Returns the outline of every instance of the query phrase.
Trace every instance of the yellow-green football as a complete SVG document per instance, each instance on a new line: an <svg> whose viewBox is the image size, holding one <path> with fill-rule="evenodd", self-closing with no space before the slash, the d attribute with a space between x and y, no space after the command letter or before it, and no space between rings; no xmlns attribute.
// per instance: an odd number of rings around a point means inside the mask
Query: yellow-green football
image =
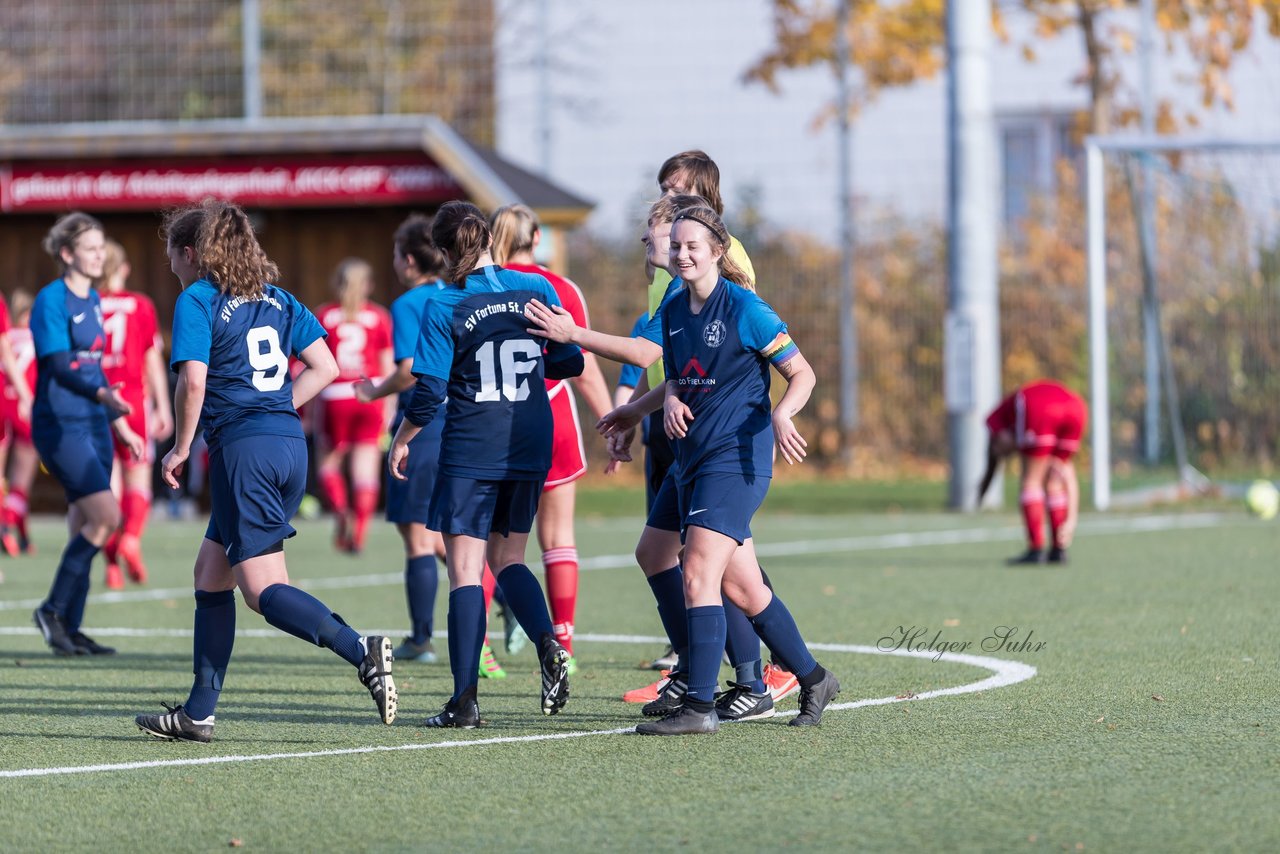
<svg viewBox="0 0 1280 854"><path fill-rule="evenodd" d="M299 506L298 514L302 519L311 520L318 518L321 514L322 508L320 501L316 496L309 494L305 494L302 499Z"/></svg>
<svg viewBox="0 0 1280 854"><path fill-rule="evenodd" d="M1274 518L1280 511L1280 491L1271 481L1259 479L1253 482L1246 492L1245 503L1248 510L1254 515L1267 520Z"/></svg>

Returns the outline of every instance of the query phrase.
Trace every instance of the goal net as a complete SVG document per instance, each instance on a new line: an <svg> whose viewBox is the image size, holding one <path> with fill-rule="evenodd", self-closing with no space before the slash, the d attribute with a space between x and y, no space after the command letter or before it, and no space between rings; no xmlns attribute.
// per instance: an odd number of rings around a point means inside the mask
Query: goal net
<svg viewBox="0 0 1280 854"><path fill-rule="evenodd" d="M1098 508L1202 492L1271 469L1280 454L1280 142L1194 141L1171 138L1091 138L1087 143L1091 414L1094 503Z"/></svg>

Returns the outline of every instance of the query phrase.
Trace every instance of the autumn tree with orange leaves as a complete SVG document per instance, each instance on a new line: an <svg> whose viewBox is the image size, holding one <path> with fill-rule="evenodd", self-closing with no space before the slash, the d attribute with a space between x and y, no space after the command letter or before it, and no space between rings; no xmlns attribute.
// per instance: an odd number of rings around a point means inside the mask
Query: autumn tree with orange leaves
<svg viewBox="0 0 1280 854"><path fill-rule="evenodd" d="M1082 40L1086 62L1076 78L1090 93L1086 132L1102 133L1137 120L1137 105L1119 100L1123 82L1118 59L1137 50L1136 0L1019 0L993 4L993 27L1000 38L1008 42L1004 9L1020 8L1034 17L1033 38L1022 45L1023 56L1034 62L1037 42L1074 32ZM849 39L858 82L851 106L855 113L886 89L933 78L946 66L945 0L902 0L898 2L844 0L850 4ZM1195 64L1195 81L1203 108L1234 105L1228 75L1235 59L1264 28L1269 37L1280 37L1280 0L1156 0L1156 26L1165 51L1185 50ZM779 91L782 71L819 65L834 66L836 3L819 0L773 0L774 46L748 69L745 79ZM1197 122L1193 112L1177 117L1168 101L1159 104L1158 128L1166 131Z"/></svg>

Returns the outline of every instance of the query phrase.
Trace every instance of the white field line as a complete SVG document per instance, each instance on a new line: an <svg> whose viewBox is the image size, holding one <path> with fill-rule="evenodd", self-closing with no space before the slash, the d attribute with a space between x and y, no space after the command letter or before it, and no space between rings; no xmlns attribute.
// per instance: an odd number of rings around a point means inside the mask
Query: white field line
<svg viewBox="0 0 1280 854"><path fill-rule="evenodd" d="M0 778L38 777L128 771L157 768L289 760L364 754L474 747L619 735L634 732L633 726L620 728L402 745L378 745L339 749L301 752L237 755L76 766L19 769L0 771ZM1037 669L1025 663L983 656L947 653L947 657L955 662L989 670L991 675L975 682L913 695L862 699L828 706L826 712L840 711L979 692L1008 686L1033 678ZM931 659L937 654L931 651L883 650L868 646L821 643L812 647L826 652L886 655L911 658ZM654 644L661 639L654 637L584 634L574 640L589 642L635 643ZM777 717L795 716L797 709L779 713ZM103 636L113 635L114 629L95 630Z"/></svg>
<svg viewBox="0 0 1280 854"><path fill-rule="evenodd" d="M1015 538L1022 533L1022 528L1009 526L989 529L947 529L828 539L814 539L775 543L758 543L756 553L764 558L813 554L838 554L906 548L994 542ZM1179 529L1215 527L1234 520L1237 516L1219 513L1174 514L1092 520L1080 529L1086 535L1106 535L1165 531ZM404 574L397 572L314 579L300 579L294 583L302 589L319 590L401 585ZM162 588L96 594L89 597L90 604L111 604L186 598L191 595L191 588ZM586 558L580 562L580 569L586 571L635 567L634 555L627 553ZM0 600L0 611L34 609L43 603L44 599Z"/></svg>

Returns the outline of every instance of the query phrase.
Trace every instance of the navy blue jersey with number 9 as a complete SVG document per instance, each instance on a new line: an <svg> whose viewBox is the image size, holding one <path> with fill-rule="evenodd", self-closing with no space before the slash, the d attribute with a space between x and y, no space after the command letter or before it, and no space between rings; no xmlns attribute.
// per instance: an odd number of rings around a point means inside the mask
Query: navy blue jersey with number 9
<svg viewBox="0 0 1280 854"><path fill-rule="evenodd" d="M287 291L267 284L258 299L245 299L226 294L203 278L186 287L175 305L171 365L176 371L182 362L193 360L209 365L202 416L209 447L248 435L304 436L292 399L292 382L289 370L289 359L326 334L314 316Z"/></svg>
<svg viewBox="0 0 1280 854"><path fill-rule="evenodd" d="M544 359L555 363L580 353L578 346L549 343L528 333L524 307L531 298L552 306L560 303L550 283L544 277L490 266L469 275L463 288L448 287L436 294L426 306L413 372L447 381L446 429L441 443L440 469L443 474L486 480L534 480L544 478L551 464L552 417L546 392Z"/></svg>

